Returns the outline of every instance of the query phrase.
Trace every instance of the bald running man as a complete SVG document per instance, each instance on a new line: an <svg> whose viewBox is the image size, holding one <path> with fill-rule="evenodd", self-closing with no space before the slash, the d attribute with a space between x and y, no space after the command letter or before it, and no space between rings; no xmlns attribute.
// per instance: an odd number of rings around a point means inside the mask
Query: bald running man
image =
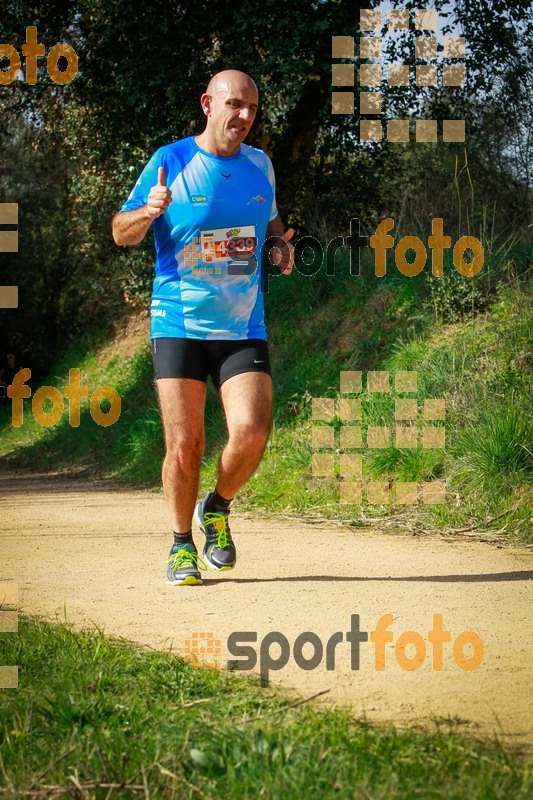
<svg viewBox="0 0 533 800"><path fill-rule="evenodd" d="M167 562L167 583L174 585L201 585L200 569L230 570L236 565L236 550L229 527L230 502L258 467L272 427L272 384L263 303L263 247L282 273L289 274L293 267L292 228L285 233L276 205L274 171L267 153L243 143L253 123L258 107L258 90L251 77L237 70L226 70L214 75L200 101L208 123L200 135L187 137L157 150L148 162L128 198L112 221L113 237L117 245L137 245L153 225L156 257L151 307L151 340L156 386L164 430L166 450L161 476L175 536ZM204 419L207 379L210 375L221 399L229 436L219 460L216 486L198 503L199 471L205 444ZM192 517L206 537L201 559L192 538Z"/></svg>

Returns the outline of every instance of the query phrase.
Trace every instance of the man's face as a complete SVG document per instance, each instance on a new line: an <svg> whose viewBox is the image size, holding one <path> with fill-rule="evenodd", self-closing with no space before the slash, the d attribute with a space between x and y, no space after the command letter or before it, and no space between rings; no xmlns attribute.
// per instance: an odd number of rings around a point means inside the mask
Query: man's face
<svg viewBox="0 0 533 800"><path fill-rule="evenodd" d="M231 82L224 81L217 86L215 92L211 95L210 112L208 123L214 130L220 140L228 144L240 144L246 137L253 123L258 107L258 95L254 87L248 82L244 80Z"/></svg>
<svg viewBox="0 0 533 800"><path fill-rule="evenodd" d="M13 367L15 364L15 358L14 354L7 354L6 358L7 362L7 364L9 367Z"/></svg>

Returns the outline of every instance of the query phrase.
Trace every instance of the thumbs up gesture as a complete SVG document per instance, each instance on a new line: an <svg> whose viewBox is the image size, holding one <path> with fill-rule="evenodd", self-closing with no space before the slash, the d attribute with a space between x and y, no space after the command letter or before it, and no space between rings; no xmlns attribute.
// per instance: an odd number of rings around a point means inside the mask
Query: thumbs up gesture
<svg viewBox="0 0 533 800"><path fill-rule="evenodd" d="M282 236L278 237L281 246L274 245L271 251L271 255L273 262L279 267L281 274L290 274L292 271L294 263L294 248L290 241L294 235L295 232L293 228L289 228Z"/></svg>
<svg viewBox="0 0 533 800"><path fill-rule="evenodd" d="M149 193L146 207L148 215L154 219L164 214L172 200L172 194L170 190L166 185L166 175L163 167L159 167L157 184L151 188Z"/></svg>

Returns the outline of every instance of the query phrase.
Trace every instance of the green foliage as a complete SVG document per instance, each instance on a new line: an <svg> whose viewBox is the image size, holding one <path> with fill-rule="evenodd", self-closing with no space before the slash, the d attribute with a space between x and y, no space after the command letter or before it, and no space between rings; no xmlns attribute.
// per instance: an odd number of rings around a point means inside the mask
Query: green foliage
<svg viewBox="0 0 533 800"><path fill-rule="evenodd" d="M483 407L475 419L469 421L457 437L455 448L458 464L455 477L471 488L480 490L486 495L503 491L508 492L516 485L533 482L533 418L528 408L524 407L523 400L519 400L511 395L506 400L505 405L490 403Z"/></svg>
<svg viewBox="0 0 533 800"><path fill-rule="evenodd" d="M411 450L392 448L377 450L370 455L369 462L373 479L395 479L400 481L419 482L437 479L443 476L444 454L438 451L418 449Z"/></svg>

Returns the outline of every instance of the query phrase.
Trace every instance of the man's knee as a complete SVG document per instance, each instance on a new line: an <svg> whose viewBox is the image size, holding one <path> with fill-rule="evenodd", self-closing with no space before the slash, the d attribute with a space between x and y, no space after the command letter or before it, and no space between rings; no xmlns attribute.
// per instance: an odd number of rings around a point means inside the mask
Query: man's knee
<svg viewBox="0 0 533 800"><path fill-rule="evenodd" d="M189 463L198 463L201 459L205 445L205 437L200 433L196 433L192 431L180 430L167 433L166 438L166 456L173 461L184 464Z"/></svg>
<svg viewBox="0 0 533 800"><path fill-rule="evenodd" d="M246 451L261 452L263 451L267 443L271 428L271 423L267 420L260 421L252 420L247 421L243 420L238 423L233 425L230 431L230 443Z"/></svg>

